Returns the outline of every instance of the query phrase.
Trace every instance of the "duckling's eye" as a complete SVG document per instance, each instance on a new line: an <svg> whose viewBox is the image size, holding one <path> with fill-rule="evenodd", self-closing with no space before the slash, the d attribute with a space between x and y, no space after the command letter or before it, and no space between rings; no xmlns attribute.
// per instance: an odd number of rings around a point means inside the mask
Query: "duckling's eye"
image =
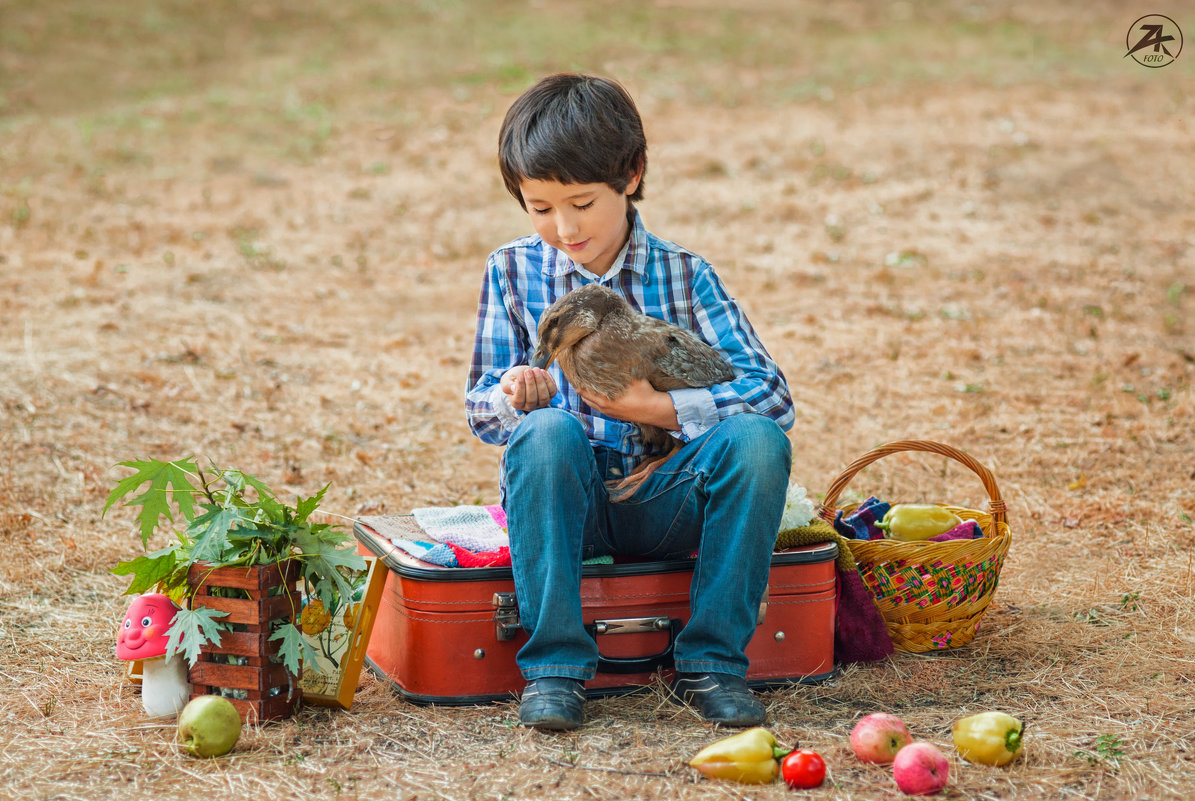
<svg viewBox="0 0 1195 801"><path fill-rule="evenodd" d="M147 627L151 625L153 621L150 616L146 616L141 619L141 624L143 627Z"/></svg>

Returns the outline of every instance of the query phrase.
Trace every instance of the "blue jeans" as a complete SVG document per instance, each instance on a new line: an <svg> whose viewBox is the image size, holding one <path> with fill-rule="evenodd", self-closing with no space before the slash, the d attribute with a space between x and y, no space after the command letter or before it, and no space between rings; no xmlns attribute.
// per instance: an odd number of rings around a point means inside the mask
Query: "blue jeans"
<svg viewBox="0 0 1195 801"><path fill-rule="evenodd" d="M555 676L586 680L595 677L598 647L583 627L580 592L582 559L605 554L637 555L651 559L683 558L697 552L690 592L691 618L675 640L674 657L677 671L730 673L744 678L749 664L744 651L753 634L783 510L791 462L791 446L782 429L772 419L749 412L731 416L687 444L651 475L627 502L610 503L604 481L610 477L608 450L591 445L579 420L562 409L546 408L530 412L515 429L505 454L506 508L520 618L529 638L516 658L525 679Z"/></svg>

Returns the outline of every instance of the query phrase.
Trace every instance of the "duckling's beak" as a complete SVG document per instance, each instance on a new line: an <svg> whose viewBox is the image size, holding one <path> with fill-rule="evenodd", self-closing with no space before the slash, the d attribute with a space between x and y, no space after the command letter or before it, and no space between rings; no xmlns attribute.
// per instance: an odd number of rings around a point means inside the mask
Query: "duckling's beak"
<svg viewBox="0 0 1195 801"><path fill-rule="evenodd" d="M531 368L546 369L552 363L553 359L551 353L546 350L542 343L535 352L530 363Z"/></svg>

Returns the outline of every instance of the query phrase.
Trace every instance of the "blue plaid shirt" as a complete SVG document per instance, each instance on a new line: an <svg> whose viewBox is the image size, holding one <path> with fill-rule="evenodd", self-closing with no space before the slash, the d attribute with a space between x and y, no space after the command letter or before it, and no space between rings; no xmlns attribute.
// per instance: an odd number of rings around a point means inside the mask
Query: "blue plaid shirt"
<svg viewBox="0 0 1195 801"><path fill-rule="evenodd" d="M514 409L499 384L501 376L512 367L527 363L536 346L539 319L552 303L572 289L597 281L624 295L635 309L693 331L722 355L734 369L735 379L707 388L683 389L670 392L682 430L673 434L684 442L699 436L720 420L743 411L768 415L788 431L794 422L793 406L787 383L778 365L772 360L737 303L729 296L712 267L701 257L647 232L636 212L632 212L629 240L607 273L599 278L533 234L513 241L489 255L480 298L478 325L466 395L466 410L470 428L484 442L503 445L525 414ZM647 451L637 425L602 416L583 401L554 364L549 368L560 390L550 405L568 410L583 422L590 441L623 455L622 473L628 473Z"/></svg>

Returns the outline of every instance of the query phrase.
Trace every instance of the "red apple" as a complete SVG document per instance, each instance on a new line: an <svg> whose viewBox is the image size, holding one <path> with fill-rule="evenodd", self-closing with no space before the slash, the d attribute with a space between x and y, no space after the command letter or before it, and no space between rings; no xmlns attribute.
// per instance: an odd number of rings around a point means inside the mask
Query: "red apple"
<svg viewBox="0 0 1195 801"><path fill-rule="evenodd" d="M900 790L908 795L930 795L938 793L947 783L949 770L948 760L938 748L928 742L916 741L902 748L897 754L893 763L893 776Z"/></svg>
<svg viewBox="0 0 1195 801"><path fill-rule="evenodd" d="M910 743L912 738L906 725L899 717L886 713L872 713L862 718L854 727L850 736L850 742L853 750L857 757L866 762L882 764L891 763L902 748Z"/></svg>

